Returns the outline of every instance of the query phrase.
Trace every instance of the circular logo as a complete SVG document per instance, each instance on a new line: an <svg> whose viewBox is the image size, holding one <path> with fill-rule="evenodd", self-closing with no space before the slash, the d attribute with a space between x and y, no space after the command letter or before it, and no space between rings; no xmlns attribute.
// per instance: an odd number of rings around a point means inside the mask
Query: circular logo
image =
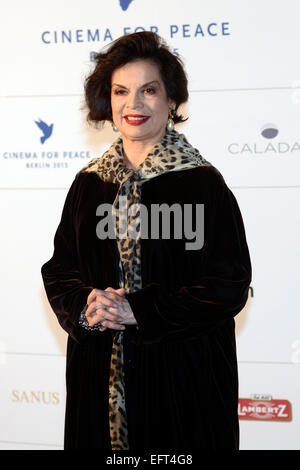
<svg viewBox="0 0 300 470"><path fill-rule="evenodd" d="M278 134L279 131L278 131L277 127L273 124L266 124L262 127L261 131L261 135L266 138L269 139L275 138Z"/></svg>

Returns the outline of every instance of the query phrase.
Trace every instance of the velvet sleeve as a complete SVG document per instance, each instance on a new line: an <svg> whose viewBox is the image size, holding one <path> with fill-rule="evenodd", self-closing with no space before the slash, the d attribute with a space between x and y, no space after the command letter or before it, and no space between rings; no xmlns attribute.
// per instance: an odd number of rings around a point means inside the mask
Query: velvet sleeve
<svg viewBox="0 0 300 470"><path fill-rule="evenodd" d="M53 257L42 266L41 271L44 285L48 300L63 329L78 342L87 334L79 325L78 320L81 312L86 304L87 298L93 287L86 284L82 281L77 262L78 257L76 252L74 219L76 210L82 189L83 182L80 173L78 173L72 183L67 194L62 213L60 222L54 237L54 248Z"/></svg>
<svg viewBox="0 0 300 470"><path fill-rule="evenodd" d="M235 197L232 192L227 186L222 176L219 176L217 186L210 188L214 196L209 204L205 205L204 210L208 210L208 216L205 220L206 228L202 255L195 258L195 282L190 285L184 285L175 291L169 291L161 285L155 282L148 284L138 291L126 294L139 327L142 337L147 341L158 341L163 338L181 336L187 337L201 334L217 327L240 312L247 302L248 294L252 273L250 257L241 213Z"/></svg>

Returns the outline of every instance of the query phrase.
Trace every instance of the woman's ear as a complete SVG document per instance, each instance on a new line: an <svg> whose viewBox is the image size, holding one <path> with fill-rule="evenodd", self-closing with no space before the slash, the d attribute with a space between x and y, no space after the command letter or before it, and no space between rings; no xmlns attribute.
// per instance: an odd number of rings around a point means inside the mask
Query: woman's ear
<svg viewBox="0 0 300 470"><path fill-rule="evenodd" d="M171 109L175 111L176 103L170 98L168 98L168 101L169 109Z"/></svg>

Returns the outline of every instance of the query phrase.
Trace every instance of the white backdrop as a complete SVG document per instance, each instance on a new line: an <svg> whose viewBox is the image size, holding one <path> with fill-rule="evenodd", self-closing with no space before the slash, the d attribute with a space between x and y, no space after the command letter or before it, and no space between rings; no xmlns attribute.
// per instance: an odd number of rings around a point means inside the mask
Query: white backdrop
<svg viewBox="0 0 300 470"><path fill-rule="evenodd" d="M82 107L84 78L92 67L91 55L121 35L143 29L157 31L184 60L189 78L190 101L184 108L190 119L178 128L204 156L219 169L238 200L243 215L253 267L253 278L247 305L236 319L241 399L249 399L252 408L240 408L241 449L300 449L300 330L298 285L300 277L299 235L300 155L300 64L297 53L300 41L299 17L300 5L297 0L274 1L270 0L201 0L151 0L84 0L53 0L45 6L40 0L1 0L0 36L1 42L0 109L1 129L0 152L1 273L0 392L0 449L62 449L65 399L65 366L66 334L59 326L46 298L39 269L52 255L54 234L59 222L66 193L76 173L90 158L101 155L116 137L108 126L101 132L87 126ZM45 140L37 122L45 122L49 131ZM286 399L290 403L291 418L283 404Z"/></svg>

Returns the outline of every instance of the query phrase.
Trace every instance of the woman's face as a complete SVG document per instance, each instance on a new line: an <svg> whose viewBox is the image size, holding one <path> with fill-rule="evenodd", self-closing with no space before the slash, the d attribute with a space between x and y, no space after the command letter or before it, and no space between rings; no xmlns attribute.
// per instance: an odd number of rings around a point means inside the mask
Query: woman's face
<svg viewBox="0 0 300 470"><path fill-rule="evenodd" d="M161 140L165 133L168 116L168 111L172 103L167 96L164 84L161 78L158 66L153 61L140 59L135 61L130 62L115 70L112 75L111 86L111 103L113 122L121 133L123 138L130 140L150 142L155 144Z"/></svg>

